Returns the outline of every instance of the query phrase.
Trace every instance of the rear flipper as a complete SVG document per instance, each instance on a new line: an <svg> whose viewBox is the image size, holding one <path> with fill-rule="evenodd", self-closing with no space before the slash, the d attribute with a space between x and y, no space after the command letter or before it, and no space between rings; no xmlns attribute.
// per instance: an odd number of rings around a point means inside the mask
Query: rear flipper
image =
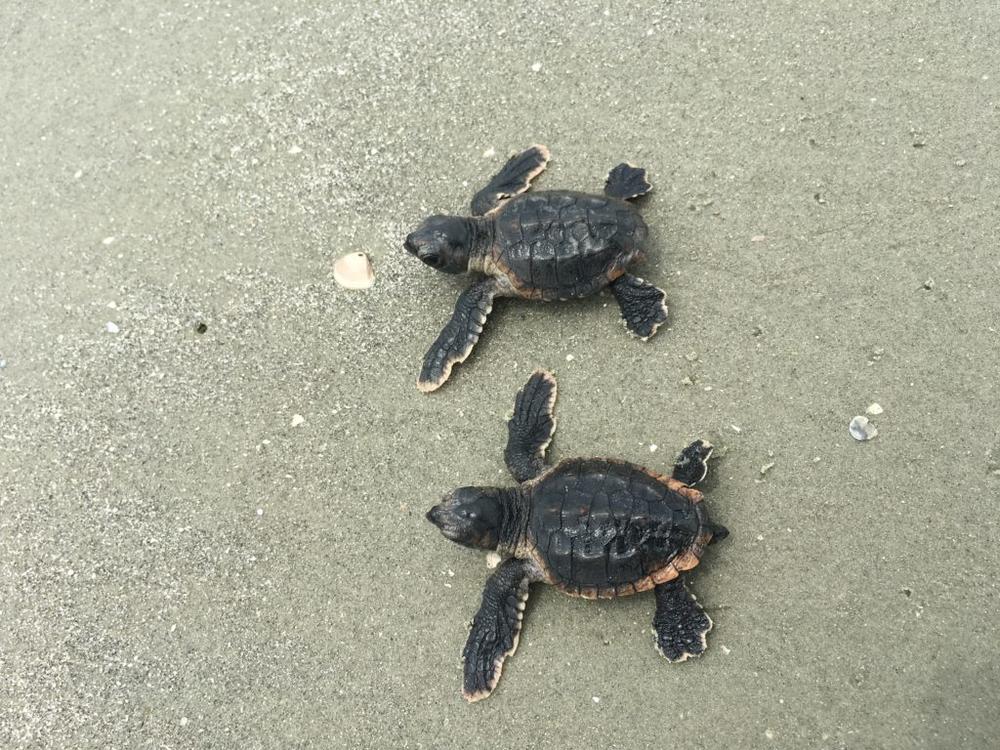
<svg viewBox="0 0 1000 750"><path fill-rule="evenodd" d="M694 486L706 477L708 470L708 461L715 448L707 441L699 439L687 446L677 457L672 475L676 479L689 486Z"/></svg>
<svg viewBox="0 0 1000 750"><path fill-rule="evenodd" d="M652 187L648 181L645 170L626 163L622 163L612 169L606 180L604 191L607 196L627 200L641 196L651 191Z"/></svg>
<svg viewBox="0 0 1000 750"><path fill-rule="evenodd" d="M523 192L529 188L531 180L544 170L550 158L550 153L545 146L535 145L509 159L502 169L496 174L484 188L477 192L472 201L471 210L473 216L482 216L497 208L507 199Z"/></svg>
<svg viewBox="0 0 1000 750"><path fill-rule="evenodd" d="M489 696L499 680L504 660L516 650L526 601L528 596L530 579L528 564L522 560L511 558L501 564L486 583L480 608L476 615L463 653L464 667L463 696L471 703Z"/></svg>
<svg viewBox="0 0 1000 750"><path fill-rule="evenodd" d="M418 389L424 392L436 390L448 379L454 364L464 361L478 341L487 317L491 311L493 299L499 292L499 286L495 279L487 279L473 285L460 295L452 317L426 354L417 384Z"/></svg>
<svg viewBox="0 0 1000 750"><path fill-rule="evenodd" d="M555 429L553 410L557 391L556 382L552 374L538 369L517 394L513 416L508 423L508 441L505 451L505 461L513 477L519 482L524 482L539 475L544 469L544 455Z"/></svg>
<svg viewBox="0 0 1000 750"><path fill-rule="evenodd" d="M642 340L646 340L656 333L657 328L667 320L667 307L665 303L665 292L634 275L624 274L612 283L610 287L619 304L622 316L628 329Z"/></svg>
<svg viewBox="0 0 1000 750"><path fill-rule="evenodd" d="M712 629L712 621L685 587L680 578L676 578L668 582L655 586L656 610L653 621L653 630L656 637L656 649L670 662L685 661L688 657L701 655L707 648L707 633Z"/></svg>

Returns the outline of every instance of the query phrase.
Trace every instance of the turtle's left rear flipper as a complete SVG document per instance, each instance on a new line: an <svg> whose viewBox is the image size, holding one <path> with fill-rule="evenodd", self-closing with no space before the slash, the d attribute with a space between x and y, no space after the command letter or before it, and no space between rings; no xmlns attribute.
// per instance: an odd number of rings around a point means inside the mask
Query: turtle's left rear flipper
<svg viewBox="0 0 1000 750"><path fill-rule="evenodd" d="M464 361L478 341L487 318L492 309L493 298L501 291L496 279L489 278L476 283L460 295L451 318L426 354L417 384L418 389L425 392L436 390L448 379L454 364Z"/></svg>
<svg viewBox="0 0 1000 750"><path fill-rule="evenodd" d="M478 701L489 696L499 680L504 660L516 650L525 605L528 595L530 579L529 565L522 560L510 558L499 566L487 582L479 610L475 616L463 654L464 666L463 695L470 702Z"/></svg>
<svg viewBox="0 0 1000 750"><path fill-rule="evenodd" d="M630 331L644 341L654 335L658 327L667 320L667 310L664 291L631 274L624 274L611 284L611 289L618 301L625 324Z"/></svg>
<svg viewBox="0 0 1000 750"><path fill-rule="evenodd" d="M471 210L473 216L482 216L497 208L509 198L524 192L529 188L531 180L544 170L550 158L550 153L545 146L535 145L509 159L502 169L494 176L486 186L476 193L472 201Z"/></svg>
<svg viewBox="0 0 1000 750"><path fill-rule="evenodd" d="M656 639L656 649L669 661L674 662L685 661L688 657L701 655L707 647L707 633L712 629L712 621L688 591L679 577L655 587L656 609L653 621L653 628Z"/></svg>

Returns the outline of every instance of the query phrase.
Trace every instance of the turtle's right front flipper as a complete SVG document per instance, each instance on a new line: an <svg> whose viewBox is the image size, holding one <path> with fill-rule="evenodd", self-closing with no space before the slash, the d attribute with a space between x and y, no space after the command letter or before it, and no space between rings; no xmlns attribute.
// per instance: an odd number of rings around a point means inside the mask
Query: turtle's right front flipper
<svg viewBox="0 0 1000 750"><path fill-rule="evenodd" d="M555 379L551 373L537 369L517 394L513 416L508 423L508 441L505 450L505 460L510 472L518 482L524 482L539 475L545 468L544 455L555 429L555 419L553 411L557 390Z"/></svg>
<svg viewBox="0 0 1000 750"><path fill-rule="evenodd" d="M504 660L516 650L525 605L528 595L531 573L529 564L520 559L510 558L501 564L487 582L479 610L475 616L463 654L464 666L463 695L470 703L489 697L499 680Z"/></svg>
<svg viewBox="0 0 1000 750"><path fill-rule="evenodd" d="M550 158L550 153L545 146L535 145L509 159L502 169L494 176L486 186L476 193L472 201L471 210L473 216L482 216L497 208L509 198L524 192L529 188L531 180L544 170Z"/></svg>
<svg viewBox="0 0 1000 750"><path fill-rule="evenodd" d="M451 318L426 354L417 384L418 389L424 392L436 390L448 379L453 365L466 359L479 339L488 316L492 309L493 298L500 293L500 286L496 280L491 278L476 283L460 295Z"/></svg>

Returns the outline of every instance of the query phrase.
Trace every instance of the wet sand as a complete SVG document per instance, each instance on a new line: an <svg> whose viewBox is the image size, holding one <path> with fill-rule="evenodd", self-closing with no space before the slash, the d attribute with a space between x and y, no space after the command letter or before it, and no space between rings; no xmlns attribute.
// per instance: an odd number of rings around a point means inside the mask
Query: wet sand
<svg viewBox="0 0 1000 750"><path fill-rule="evenodd" d="M868 10L846 3L528 3L445 9L430 2L193 4L125 9L103 1L80 9L48 1L0 5L0 650L0 746L14 748L643 747L989 748L997 742L1000 451L998 286L1000 9L987 3L930 3ZM705 500L732 536L711 548L689 582L715 623L704 658L670 666L652 648L652 595L590 603L535 586L519 646L491 699L469 707L460 697L460 651L487 574L483 556L445 541L422 517L441 494L461 484L509 484L501 453L514 393L536 366L556 371L560 392L553 458L608 454L667 471L674 453L697 436L721 446ZM612 296L554 305L499 301L478 349L441 391L426 397L414 388L420 361L468 279L437 274L403 253L401 238L430 212L460 212L508 153L538 141L554 154L537 187L600 190L607 170L624 159L648 168L655 190L641 208L651 230L651 257L639 273L667 290L671 322L645 345L624 334ZM333 260L354 250L370 253L378 276L371 290L345 291L333 282ZM855 442L847 423L877 401L876 440Z"/></svg>

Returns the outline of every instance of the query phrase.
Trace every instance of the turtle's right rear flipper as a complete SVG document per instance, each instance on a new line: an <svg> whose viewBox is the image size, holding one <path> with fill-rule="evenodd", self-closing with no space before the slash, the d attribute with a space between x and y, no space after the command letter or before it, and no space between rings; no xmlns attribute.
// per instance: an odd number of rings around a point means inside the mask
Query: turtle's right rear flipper
<svg viewBox="0 0 1000 750"><path fill-rule="evenodd" d="M449 377L453 366L467 358L478 341L487 317L491 311L493 300L499 291L499 285L493 278L476 283L460 295L451 318L426 354L417 384L419 391L428 392L438 389Z"/></svg>
<svg viewBox="0 0 1000 750"><path fill-rule="evenodd" d="M624 274L611 284L611 289L618 301L625 324L630 331L643 340L650 338L661 324L667 320L667 307L665 303L665 293L660 289L631 274Z"/></svg>
<svg viewBox="0 0 1000 750"><path fill-rule="evenodd" d="M473 216L482 216L497 208L507 199L523 192L529 188L531 180L544 170L550 157L548 149L541 145L535 145L509 159L502 169L496 174L484 188L477 192L472 201L471 210Z"/></svg>
<svg viewBox="0 0 1000 750"><path fill-rule="evenodd" d="M607 196L624 200L629 200L646 194L651 191L652 187L647 178L646 170L626 163L622 163L612 169L606 180L604 191Z"/></svg>

